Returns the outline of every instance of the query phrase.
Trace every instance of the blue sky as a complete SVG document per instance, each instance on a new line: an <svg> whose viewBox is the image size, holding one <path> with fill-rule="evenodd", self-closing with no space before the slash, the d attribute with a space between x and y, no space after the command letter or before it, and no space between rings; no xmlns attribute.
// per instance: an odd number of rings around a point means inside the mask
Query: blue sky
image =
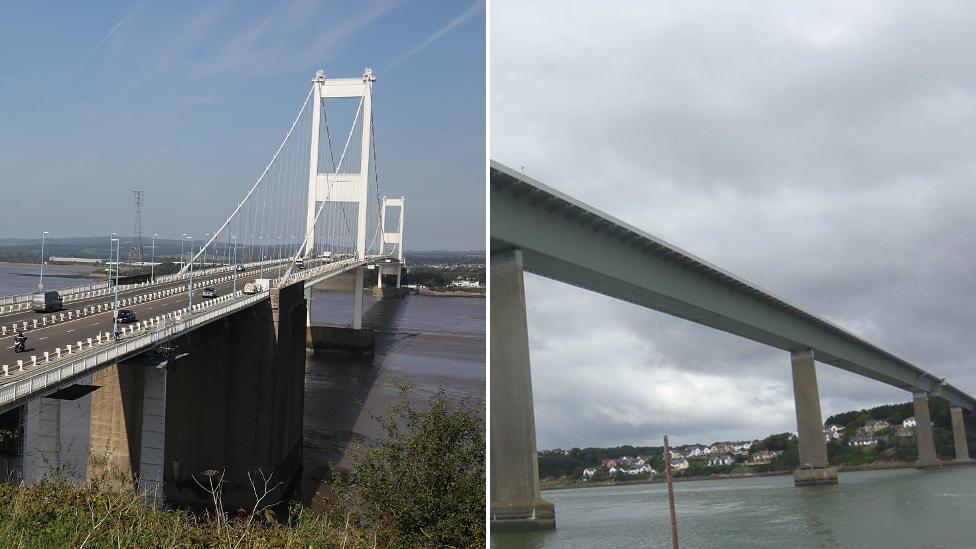
<svg viewBox="0 0 976 549"><path fill-rule="evenodd" d="M375 71L374 105L377 152L382 194L408 197L406 249L483 249L485 238L484 170L485 130L485 2L331 2L308 0L277 2L135 0L91 2L25 2L0 4L0 193L4 200L17 196L19 208L6 208L0 223L0 237L35 237L44 229L56 236L85 236L132 232L131 189L146 190L142 231L169 236L210 232L252 183L271 156L306 95L317 67L336 77L356 77L368 65Z"/></svg>

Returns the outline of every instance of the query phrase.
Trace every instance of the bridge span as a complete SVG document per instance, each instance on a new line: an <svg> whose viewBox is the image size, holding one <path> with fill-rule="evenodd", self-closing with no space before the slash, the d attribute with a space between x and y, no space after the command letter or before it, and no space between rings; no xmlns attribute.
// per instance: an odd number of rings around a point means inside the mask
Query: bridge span
<svg viewBox="0 0 976 549"><path fill-rule="evenodd" d="M724 270L503 165L492 160L490 168L491 322L491 512L493 524L502 527L555 527L554 506L540 499L524 293L523 270L685 319L789 352L796 406L800 467L793 473L796 486L837 483L837 472L828 463L814 362L819 361L912 392L915 407L920 466L938 466L928 408L928 397L939 396L951 403L958 461L969 462L963 426L963 412L976 410L976 398L933 374Z"/></svg>
<svg viewBox="0 0 976 549"><path fill-rule="evenodd" d="M63 290L65 310L39 314L29 310L27 295L0 299L0 413L18 413L23 429L21 474L28 482L72 464L71 476L80 480L107 471L120 472L159 502L196 506L212 505L211 497L195 483L206 471L222 471L225 488L223 502L227 508L249 507L255 502L250 480L271 474L273 486L282 483L266 501L282 497L301 467L305 346L317 342L310 334L309 307L313 287L341 275L353 278L350 330L362 334L363 294L369 285L379 297L402 297L404 198L382 197L376 167L372 105L373 72L367 68L360 78L327 78L322 70L315 74L307 96L274 156L226 217L218 219L205 244L196 251L190 236L190 259L179 273L141 284L111 287L110 282ZM341 98L358 103L347 137L334 140L325 121L328 101ZM65 441L61 424L75 421L73 401L90 394L91 414L85 440ZM126 326L120 342L110 336L122 307L136 312L137 322ZM23 329L29 338L29 352L14 354L12 337ZM224 267L199 269L207 257L217 258L222 246ZM244 293L245 284L261 279L272 280L255 293ZM203 288L213 288L217 296L204 298Z"/></svg>

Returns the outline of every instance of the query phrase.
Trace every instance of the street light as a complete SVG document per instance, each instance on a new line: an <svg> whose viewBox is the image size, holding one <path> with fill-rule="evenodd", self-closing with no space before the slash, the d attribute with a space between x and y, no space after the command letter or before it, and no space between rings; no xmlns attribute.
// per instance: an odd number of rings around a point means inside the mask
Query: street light
<svg viewBox="0 0 976 549"><path fill-rule="evenodd" d="M119 259L120 239L114 237L110 242L116 242L116 273L114 297L113 331L114 336L119 330L118 325L119 303L119 280L118 278L120 270L118 266Z"/></svg>
<svg viewBox="0 0 976 549"><path fill-rule="evenodd" d="M238 271L236 257L237 257L236 250L237 252L236 235L229 235L229 238L234 240L233 253L233 261L232 263L234 271L233 272L233 285L232 296L236 296L236 289L237 275Z"/></svg>
<svg viewBox="0 0 976 549"><path fill-rule="evenodd" d="M114 232L110 238L110 247L108 259L107 263L108 265L108 277L107 279L109 287L111 287L112 281L112 261L111 263L112 256L112 252L113 242L117 239L114 237L118 234Z"/></svg>
<svg viewBox="0 0 976 549"><path fill-rule="evenodd" d="M184 253L184 241L187 237L186 233L182 233L181 242L181 251L180 258L181 268L185 266Z"/></svg>
<svg viewBox="0 0 976 549"><path fill-rule="evenodd" d="M42 242L40 262L40 274L38 286L38 290L41 291L43 290L43 279L44 257L44 250L45 236L50 233L47 231L42 231Z"/></svg>
<svg viewBox="0 0 976 549"><path fill-rule="evenodd" d="M282 277L281 276L281 265L282 243L282 236L278 234L277 238L279 242L278 243L278 278Z"/></svg>
<svg viewBox="0 0 976 549"><path fill-rule="evenodd" d="M188 288L189 300L188 311L192 313L192 305L193 289L193 263L191 259L189 266L189 290ZM193 242L191 239L191 248L190 253L192 259L193 249ZM187 237L189 239L193 237Z"/></svg>
<svg viewBox="0 0 976 549"><path fill-rule="evenodd" d="M202 264L203 268L206 268L207 262L206 263L207 253L207 248L205 247L203 251L204 251L203 262ZM206 239L205 237L205 241L209 241L210 233L205 233Z"/></svg>
<svg viewBox="0 0 976 549"><path fill-rule="evenodd" d="M154 273L154 267L155 263L154 260L155 244L155 240L159 233L154 233L153 236L152 243L151 266L151 279L153 283L155 282Z"/></svg>

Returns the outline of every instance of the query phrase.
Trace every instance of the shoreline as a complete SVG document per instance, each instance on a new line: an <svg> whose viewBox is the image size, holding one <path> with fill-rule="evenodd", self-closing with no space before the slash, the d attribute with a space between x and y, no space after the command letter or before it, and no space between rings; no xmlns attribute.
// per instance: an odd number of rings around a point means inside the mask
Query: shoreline
<svg viewBox="0 0 976 549"><path fill-rule="evenodd" d="M605 481L590 483L582 483L564 484L554 483L550 485L544 481L540 482L540 490L568 490L572 489L606 487L648 484L666 483L666 477L661 478L620 481ZM745 479L752 478L791 475L793 471L771 471L767 472L742 474L717 474L706 476L684 477L673 477L674 482L734 479ZM841 465L836 467L838 472L850 472L912 468L919 467L915 462L874 462L868 464L847 466ZM944 465L951 465L951 462L944 462Z"/></svg>
<svg viewBox="0 0 976 549"><path fill-rule="evenodd" d="M453 291L434 291L427 289L423 289L416 295L420 295L434 297L458 297L481 298L486 298L486 292L477 293L475 292Z"/></svg>

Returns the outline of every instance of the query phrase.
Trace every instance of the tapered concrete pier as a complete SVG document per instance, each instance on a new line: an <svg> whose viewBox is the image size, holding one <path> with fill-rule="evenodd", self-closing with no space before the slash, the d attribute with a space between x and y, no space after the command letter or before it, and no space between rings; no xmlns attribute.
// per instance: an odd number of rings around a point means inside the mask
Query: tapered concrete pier
<svg viewBox="0 0 976 549"><path fill-rule="evenodd" d="M916 432L919 460L917 465L921 468L936 467L942 465L936 454L932 430L932 424L929 410L928 399L928 394L924 392L918 392L913 394L913 399L916 422Z"/></svg>
<svg viewBox="0 0 976 549"><path fill-rule="evenodd" d="M492 255L490 260L492 277L490 346L491 350L490 378L492 393L490 408L491 428L491 469L490 473L491 529L550 529L555 527L554 505L540 498L532 389L524 293L523 269L521 252L516 250Z"/></svg>
<svg viewBox="0 0 976 549"><path fill-rule="evenodd" d="M960 462L969 463L973 462L969 454L962 407L957 406L950 407L950 414L954 441L955 455L955 461Z"/></svg>
<svg viewBox="0 0 976 549"><path fill-rule="evenodd" d="M791 359L797 423L799 454L799 467L794 473L794 482L796 486L831 484L837 484L837 472L834 467L830 467L828 463L816 374L814 355L812 349L793 351Z"/></svg>

